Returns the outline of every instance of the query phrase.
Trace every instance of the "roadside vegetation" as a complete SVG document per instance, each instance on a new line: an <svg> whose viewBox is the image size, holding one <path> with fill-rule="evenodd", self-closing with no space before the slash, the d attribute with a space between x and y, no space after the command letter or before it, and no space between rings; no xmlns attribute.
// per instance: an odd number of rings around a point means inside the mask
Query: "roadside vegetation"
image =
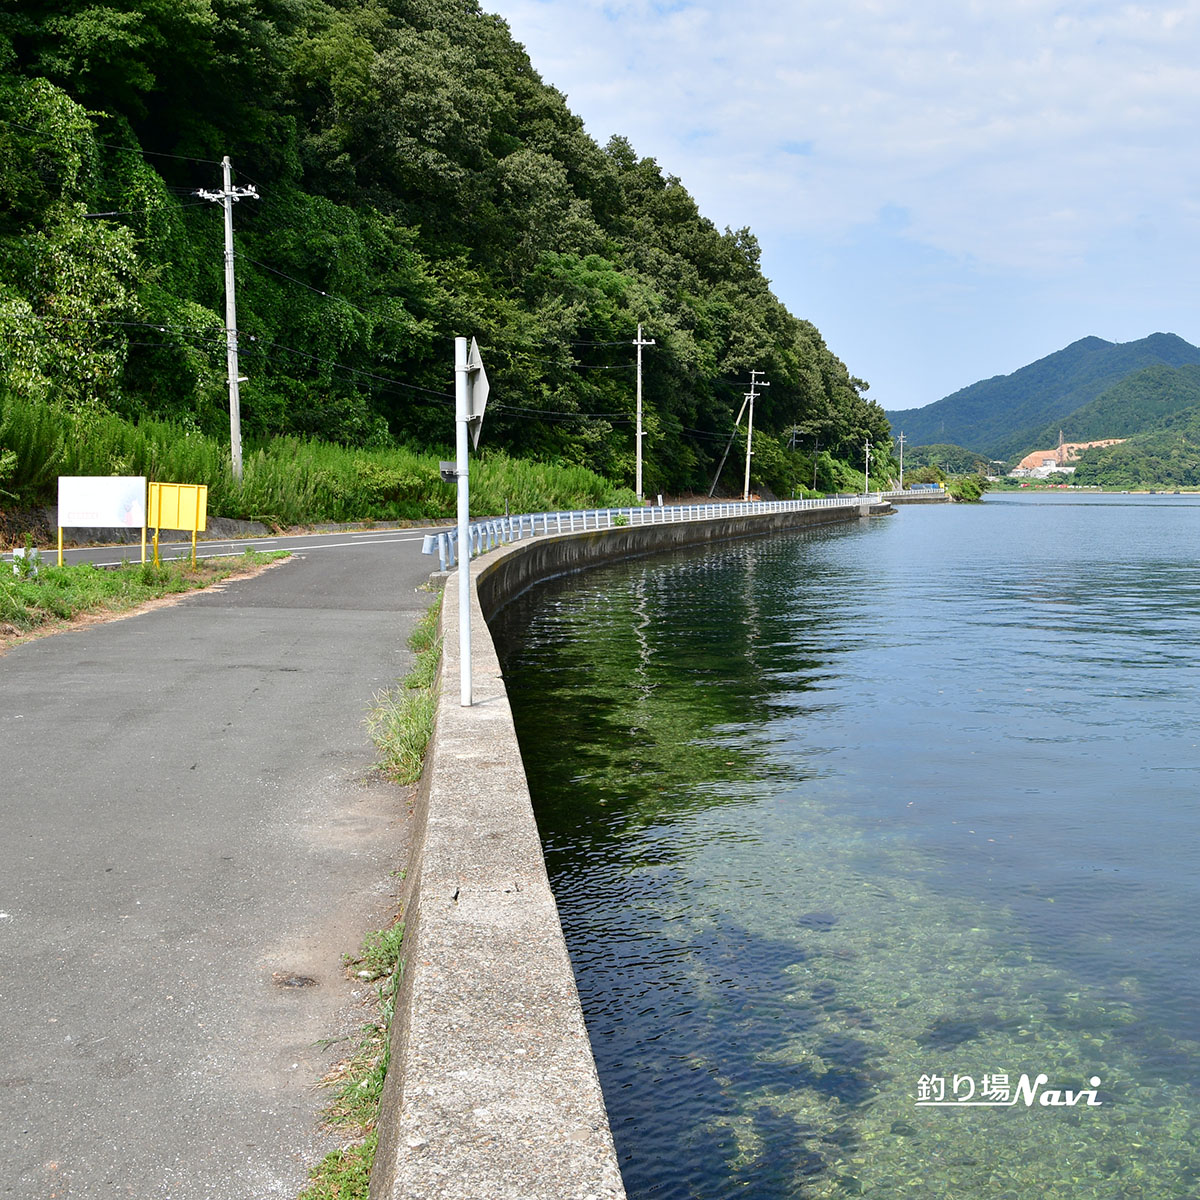
<svg viewBox="0 0 1200 1200"><path fill-rule="evenodd" d="M347 956L346 967L365 980L378 980L372 1018L363 1026L351 1055L336 1064L321 1083L335 1093L325 1112L326 1124L347 1138L342 1148L331 1152L310 1172L310 1181L297 1200L366 1200L378 1137L377 1122L383 1086L390 1060L391 1026L397 993L403 970L401 951L404 929L402 920L385 929L373 932L365 938L357 956Z"/></svg>
<svg viewBox="0 0 1200 1200"><path fill-rule="evenodd" d="M257 520L279 527L326 521L388 520L454 516L456 487L440 479L439 460L454 457L451 448L418 451L404 447L350 448L289 435L246 441L242 482L233 479L227 441L169 421L144 420L136 425L111 413L75 412L44 402L19 400L9 396L0 400L0 470L0 506L29 507L54 503L58 476L128 474L170 482L207 484L209 513L225 517ZM486 451L471 463L472 508L480 514L631 505L637 500L631 489L617 487L584 466L515 459L499 451Z"/></svg>
<svg viewBox="0 0 1200 1200"><path fill-rule="evenodd" d="M159 566L132 562L115 568L100 568L90 564L48 565L44 560L33 566L29 558L12 565L0 564L4 573L0 574L0 646L24 636L55 631L86 615L114 616L132 611L148 601L199 589L287 557L287 552L260 553L250 550L236 557L200 559L193 568L189 561L168 561Z"/></svg>
<svg viewBox="0 0 1200 1200"><path fill-rule="evenodd" d="M440 596L418 622L409 638L409 644L416 654L415 666L398 687L377 693L367 719L368 728L380 755L380 766L389 779L401 784L415 783L420 777L436 711L436 683L441 653L441 640L439 630Z"/></svg>

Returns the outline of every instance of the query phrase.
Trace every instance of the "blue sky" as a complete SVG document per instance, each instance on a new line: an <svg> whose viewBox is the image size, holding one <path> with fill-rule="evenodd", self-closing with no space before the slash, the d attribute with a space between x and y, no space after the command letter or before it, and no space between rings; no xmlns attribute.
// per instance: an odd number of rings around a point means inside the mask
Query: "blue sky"
<svg viewBox="0 0 1200 1200"><path fill-rule="evenodd" d="M763 245L763 270L788 308L818 325L830 346L888 410L921 406L980 379L1009 372L1087 335L1128 342L1162 330L1200 343L1196 279L1200 246L1200 0L1160 3L1008 0L484 0L484 7L503 16L545 80L560 89L598 142L618 132L681 179L718 227L750 227Z"/></svg>

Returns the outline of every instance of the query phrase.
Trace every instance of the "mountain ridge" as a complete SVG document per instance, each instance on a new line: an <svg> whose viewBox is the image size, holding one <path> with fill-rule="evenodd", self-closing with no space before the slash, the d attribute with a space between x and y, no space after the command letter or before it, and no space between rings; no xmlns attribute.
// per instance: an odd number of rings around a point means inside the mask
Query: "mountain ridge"
<svg viewBox="0 0 1200 1200"><path fill-rule="evenodd" d="M1007 459L1033 448L1051 431L1056 442L1059 423L1066 430L1072 415L1094 404L1114 386L1148 368L1176 368L1200 363L1200 349L1176 334L1158 332L1132 342L1114 343L1091 335L1006 375L1000 375L976 382L924 408L885 412L894 430L904 432L910 445L950 442L998 459ZM1097 432L1093 436L1122 436Z"/></svg>

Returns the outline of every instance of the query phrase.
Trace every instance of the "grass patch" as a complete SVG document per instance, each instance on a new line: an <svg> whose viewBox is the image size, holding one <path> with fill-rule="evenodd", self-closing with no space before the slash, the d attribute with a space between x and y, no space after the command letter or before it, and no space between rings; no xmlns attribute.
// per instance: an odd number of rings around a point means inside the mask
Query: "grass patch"
<svg viewBox="0 0 1200 1200"><path fill-rule="evenodd" d="M358 958L350 960L348 964L357 967L357 974L363 979L376 979L392 972L400 958L400 949L404 934L404 924L400 922L387 929L376 931L367 935L363 942Z"/></svg>
<svg viewBox="0 0 1200 1200"><path fill-rule="evenodd" d="M0 564L0 639L49 632L83 616L116 615L130 611L151 600L200 589L289 555L286 551L260 553L250 550L239 556L198 560L194 569L188 561L171 561L156 567L151 563L128 563L115 568L103 568L85 563L58 567L41 563L35 575L24 570L21 575L2 573L13 570L7 563Z"/></svg>
<svg viewBox="0 0 1200 1200"><path fill-rule="evenodd" d="M377 1142L377 1130L372 1130L363 1141L326 1155L319 1166L310 1172L310 1181L298 1200L366 1200Z"/></svg>
<svg viewBox="0 0 1200 1200"><path fill-rule="evenodd" d="M347 967L368 978L386 977L378 989L378 1018L364 1026L352 1055L335 1066L321 1084L337 1090L325 1113L327 1122L353 1139L346 1146L329 1154L310 1173L310 1182L297 1200L366 1200L377 1143L377 1123L380 1099L390 1059L391 1024L394 1013L396 992L403 972L402 943L405 925L398 921L390 927L366 935L357 956L347 956Z"/></svg>
<svg viewBox="0 0 1200 1200"><path fill-rule="evenodd" d="M367 719L368 729L380 755L380 767L389 778L400 784L411 784L419 779L423 768L425 753L432 733L437 701L436 680L441 654L441 642L438 629L440 597L420 619L409 638L409 645L416 653L415 665L399 687L376 693Z"/></svg>

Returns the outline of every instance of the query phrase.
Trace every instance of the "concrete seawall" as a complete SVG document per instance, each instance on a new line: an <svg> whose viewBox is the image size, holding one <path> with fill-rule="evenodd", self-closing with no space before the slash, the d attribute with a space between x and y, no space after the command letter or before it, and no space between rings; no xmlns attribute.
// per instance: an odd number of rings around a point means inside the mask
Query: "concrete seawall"
<svg viewBox="0 0 1200 1200"><path fill-rule="evenodd" d="M610 561L708 543L866 517L866 506L849 506L545 537L504 546L472 563L473 707L459 705L457 587L444 588L442 692L415 813L417 825L405 886L404 970L393 1028L392 1056L379 1121L380 1136L370 1193L372 1200L614 1200L625 1195L575 982L549 882L499 662L484 619L537 581ZM891 511L888 505L875 505L870 515Z"/></svg>

